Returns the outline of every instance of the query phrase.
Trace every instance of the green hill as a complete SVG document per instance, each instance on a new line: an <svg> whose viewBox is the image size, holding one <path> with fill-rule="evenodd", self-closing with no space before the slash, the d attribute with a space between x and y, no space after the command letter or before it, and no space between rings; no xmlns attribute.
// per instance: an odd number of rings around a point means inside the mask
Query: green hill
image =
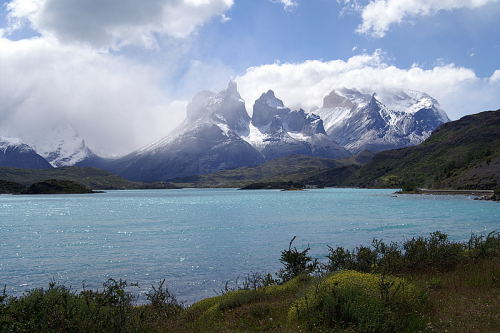
<svg viewBox="0 0 500 333"><path fill-rule="evenodd" d="M359 169L356 179L350 181L349 185L354 186L385 188L399 188L406 183L412 183L417 187L447 189L476 189L491 190L500 186L500 110L484 112L463 117L459 120L450 122L439 126L428 139L418 146L394 150L385 151L375 154L371 162Z"/></svg>
<svg viewBox="0 0 500 333"><path fill-rule="evenodd" d="M128 181L107 171L101 169L89 167L84 168L76 167L66 167L50 169L25 169L6 167L0 167L0 179L6 181L18 183L26 186L49 179L65 180L77 182L82 184L89 189L100 190L138 189L156 189L177 188L169 183L161 182L149 183ZM11 193L7 191L2 193Z"/></svg>
<svg viewBox="0 0 500 333"><path fill-rule="evenodd" d="M321 157L313 157L297 154L293 154L274 159L266 163L256 166L241 167L234 169L229 169L203 175L169 180L173 183L182 187L215 187L238 188L246 186L253 183L270 183L295 182L307 184L304 180L328 170L349 165L361 165L367 163L374 154L369 152L364 152L354 156L344 159L329 159Z"/></svg>
<svg viewBox="0 0 500 333"><path fill-rule="evenodd" d="M83 185L74 181L62 180L51 179L40 182L35 183L30 186L20 193L23 194L74 194L97 193L91 190L90 190Z"/></svg>

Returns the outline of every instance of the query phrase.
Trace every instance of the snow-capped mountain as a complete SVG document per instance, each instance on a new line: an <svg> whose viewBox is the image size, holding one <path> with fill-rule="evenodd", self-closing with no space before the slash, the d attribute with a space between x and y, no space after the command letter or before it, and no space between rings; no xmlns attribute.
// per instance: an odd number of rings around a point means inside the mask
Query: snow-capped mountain
<svg viewBox="0 0 500 333"><path fill-rule="evenodd" d="M52 166L57 167L71 166L78 165L85 162L86 160L98 158L85 144L84 140L79 135L74 127L66 123L65 125L53 128L51 131L44 133L44 137L33 142L31 142L31 146L35 149L37 153L45 158Z"/></svg>
<svg viewBox="0 0 500 333"><path fill-rule="evenodd" d="M248 115L245 104L237 90L237 84L231 81L226 89L217 94L209 91L203 91L197 94L187 106L187 119L167 136L147 146L109 164L106 169L128 179L135 180L165 180L177 177L183 177L208 173L229 168L261 164L273 158L295 153L333 158L346 157L352 155L327 136L320 117L306 113L302 110L292 111L284 106L281 100L277 99L272 91L265 93L255 102L252 120Z"/></svg>
<svg viewBox="0 0 500 333"><path fill-rule="evenodd" d="M345 89L335 90L325 97L323 101L323 108L313 111L323 120L326 133L333 139L353 154L359 153L364 150L379 151L417 145L429 137L433 130L441 124L450 121L435 99L424 93L411 90L403 90L385 91L381 94L364 94L355 89Z"/></svg>
<svg viewBox="0 0 500 333"><path fill-rule="evenodd" d="M266 93L262 94L260 98L254 102L252 120L248 127L248 131L244 133L240 133L241 137L248 142L264 155L267 161L274 158L296 153L311 156L320 156L330 158L342 158L352 155L342 147L327 136L324 129L322 120L317 116L313 114L306 114L302 109L297 111L292 111L284 106L283 102L276 97L273 91L270 90Z"/></svg>
<svg viewBox="0 0 500 333"><path fill-rule="evenodd" d="M30 146L19 139L15 138L0 137L0 166L35 169L47 169L52 168L51 164L48 162L41 156Z"/></svg>
<svg viewBox="0 0 500 333"><path fill-rule="evenodd" d="M208 173L224 169L264 163L264 157L246 141L241 138L237 133L248 132L250 118L245 108L245 104L237 90L236 83L230 81L228 88L217 94L207 91L200 92L193 99L187 107L187 119L167 136L149 145L111 163L105 168L125 178L133 180L162 180Z"/></svg>

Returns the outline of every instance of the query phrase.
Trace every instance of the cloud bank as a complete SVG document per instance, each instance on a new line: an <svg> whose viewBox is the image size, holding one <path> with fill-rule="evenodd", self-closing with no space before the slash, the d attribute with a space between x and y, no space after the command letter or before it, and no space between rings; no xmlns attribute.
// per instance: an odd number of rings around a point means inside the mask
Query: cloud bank
<svg viewBox="0 0 500 333"><path fill-rule="evenodd" d="M196 28L218 16L222 17L233 4L233 0L127 0L101 0L97 1L79 0L68 1L54 0L12 0L6 4L8 25L0 31L0 135L23 138L28 141L34 141L46 131L65 123L72 124L94 152L106 155L121 155L141 147L165 135L185 118L187 102L171 96L173 81L179 81L177 70L182 67L184 74L177 85L184 87L206 84L206 76L213 76L213 72L197 63L182 64L183 57L189 49L189 34L196 34ZM143 49L158 47L160 41L162 47L160 67L157 63L149 65L123 53L112 52L129 45L138 46ZM15 41L8 38L18 30L31 30L35 37ZM187 82L193 71L197 71L196 82ZM218 66L218 74L224 74L224 68Z"/></svg>
<svg viewBox="0 0 500 333"><path fill-rule="evenodd" d="M50 35L64 43L76 42L86 44L99 49L115 49L128 45L139 45L149 48L156 47L157 35L163 35L178 38L185 37L194 32L196 27L201 25L216 16L222 16L233 4L233 0L150 0L146 1L136 0L123 1L119 0L101 0L97 1L79 0L66 1L56 0L14 0L7 4L8 16L10 27L6 33L19 28L28 23L31 28L46 36Z"/></svg>
<svg viewBox="0 0 500 333"><path fill-rule="evenodd" d="M61 122L68 122L74 125L90 147L100 152L111 153L126 153L157 138L174 123L181 121L185 115L185 104L168 101L159 84L160 76L153 68L122 58L99 53L72 46L62 46L55 39L39 38L33 40L11 41L0 38L0 101L0 124L4 136L19 137L32 140Z"/></svg>
<svg viewBox="0 0 500 333"><path fill-rule="evenodd" d="M360 5L359 0L344 0L344 11L354 10L361 11L362 22L358 27L356 31L361 34L368 34L374 37L380 38L385 36L391 25L398 24L415 17L432 15L441 10L452 10L462 8L473 9L485 6L490 3L498 2L500 0L372 0L365 6Z"/></svg>
<svg viewBox="0 0 500 333"><path fill-rule="evenodd" d="M282 64L278 63L251 68L243 75L236 79L241 94L247 103L247 109L251 114L254 101L264 92L270 89L288 106L295 109L303 108L307 111L322 106L323 97L333 89L342 87L355 88L363 92L382 94L393 89L404 88L426 92L438 100L451 119L457 119L467 114L488 110L497 109L500 104L500 95L493 93L500 88L500 71L496 71L491 78L485 79L478 78L473 70L456 66L452 64L442 65L426 70L415 65L409 69L401 69L391 65L383 52L379 50L372 54L364 54L352 57L347 61L338 60L325 62L317 60L307 61L303 63L290 63Z"/></svg>

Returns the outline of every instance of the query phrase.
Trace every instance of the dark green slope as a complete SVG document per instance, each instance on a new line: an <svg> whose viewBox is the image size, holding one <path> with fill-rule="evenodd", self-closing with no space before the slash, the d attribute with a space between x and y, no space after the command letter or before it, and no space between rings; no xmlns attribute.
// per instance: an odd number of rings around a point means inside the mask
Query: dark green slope
<svg viewBox="0 0 500 333"><path fill-rule="evenodd" d="M124 179L107 171L101 169L90 167L83 168L77 167L66 167L50 169L25 169L5 167L0 167L0 179L8 181L22 184L26 186L49 179L67 180L77 182L82 184L89 189L100 190L133 189L162 188L171 188L174 186L162 182L152 183L135 182Z"/></svg>
<svg viewBox="0 0 500 333"><path fill-rule="evenodd" d="M94 191L90 190L83 185L79 183L73 181L63 180L50 179L44 181L35 183L33 184L19 194L77 194L94 193Z"/></svg>
<svg viewBox="0 0 500 333"><path fill-rule="evenodd" d="M446 189L493 189L500 186L500 110L496 111L490 111L464 117L459 120L440 125L427 140L418 146L395 150L385 151L376 154L370 162L358 171L357 179L349 185L356 186L385 188L383 187L396 188L401 187L404 183L411 182L420 187Z"/></svg>
<svg viewBox="0 0 500 333"><path fill-rule="evenodd" d="M274 159L261 165L245 167L221 171L203 175L170 180L175 184L185 187L242 187L252 183L289 182L303 182L313 176L334 168L341 167L348 165L359 165L367 163L374 154L366 151L361 154L344 159L330 159L322 157L314 157L298 154L292 154L282 157Z"/></svg>

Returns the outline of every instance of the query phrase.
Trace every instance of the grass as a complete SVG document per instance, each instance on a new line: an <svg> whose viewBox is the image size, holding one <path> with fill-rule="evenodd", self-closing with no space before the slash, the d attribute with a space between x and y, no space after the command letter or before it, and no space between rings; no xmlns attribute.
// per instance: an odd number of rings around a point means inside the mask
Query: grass
<svg viewBox="0 0 500 333"><path fill-rule="evenodd" d="M134 304L135 296L127 290L135 286L124 281L109 280L97 291L85 290L79 293L53 283L46 289L36 289L17 297L6 295L0 296L0 332L272 332L500 332L500 232L493 232L488 235L472 235L469 242L459 243L450 241L444 233L437 231L426 237L413 238L402 244L387 244L375 239L371 246L360 246L352 250L330 248L329 262L321 265L307 254L309 247L301 251L291 245L282 252L281 260L285 267L277 274L249 274L241 284L233 287L226 286L218 295L185 307L170 294L163 281L147 295L148 303L138 306Z"/></svg>

